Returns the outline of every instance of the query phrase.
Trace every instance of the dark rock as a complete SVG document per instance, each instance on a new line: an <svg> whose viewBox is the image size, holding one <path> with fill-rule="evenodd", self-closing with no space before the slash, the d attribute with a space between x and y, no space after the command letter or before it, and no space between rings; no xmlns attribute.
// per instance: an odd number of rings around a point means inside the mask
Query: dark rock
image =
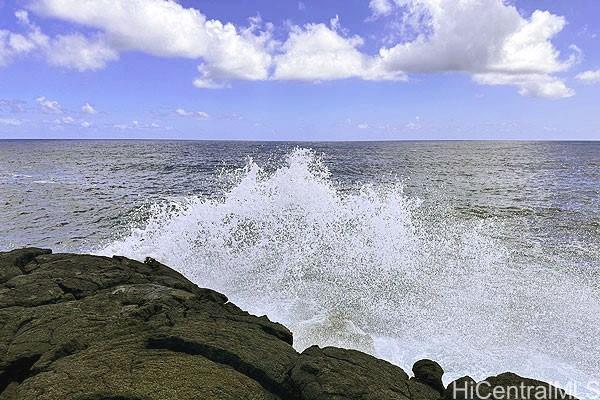
<svg viewBox="0 0 600 400"><path fill-rule="evenodd" d="M265 318L254 317L227 302L226 297L214 291L197 287L175 271L157 262L142 263L121 257L112 258L69 254L53 254L39 249L25 249L0 254L0 269L6 280L0 284L0 399L253 399L278 399L287 394L285 382L288 372L298 355L291 345L291 333L284 327ZM25 271L28 264L36 266ZM170 338L161 342L158 338Z"/></svg>
<svg viewBox="0 0 600 400"><path fill-rule="evenodd" d="M417 361L413 366L412 369L414 376L414 380L429 386L441 394L445 393L445 387L442 381L442 377L444 373L443 369L437 362L427 359Z"/></svg>
<svg viewBox="0 0 600 400"><path fill-rule="evenodd" d="M24 248L5 253L0 253L0 283L4 283L12 278L24 273L24 267L36 258L36 256L44 254L50 254L51 250L47 249L29 248Z"/></svg>
<svg viewBox="0 0 600 400"><path fill-rule="evenodd" d="M566 399L573 399L575 398L567 394L562 390L546 383L538 380L522 377L513 373L508 372L492 377L487 378L483 382L482 394L486 397L490 394L490 399L497 400L503 399L522 400L543 400Z"/></svg>
<svg viewBox="0 0 600 400"><path fill-rule="evenodd" d="M290 379L291 385L300 395L301 399L322 400L340 400L344 399L361 400L408 400L433 400L440 399L441 395L430 387L409 379L406 373L400 368L387 362L358 351L330 347L322 348L314 346L304 351L290 372Z"/></svg>
<svg viewBox="0 0 600 400"><path fill-rule="evenodd" d="M514 400L575 400L575 398L562 390L544 382L519 376L513 373L504 373L497 376L491 377L477 383L471 378L467 376L459 379L451 383L446 390L445 400Z"/></svg>
<svg viewBox="0 0 600 400"><path fill-rule="evenodd" d="M257 400L342 400L440 400L441 367L433 361L422 360L413 367L415 377L410 379L402 369L387 362L354 350L311 347L299 355L292 347L293 337L287 328L264 317L253 316L235 306L223 294L196 286L177 272L150 258L142 263L122 257L105 257L69 254L52 254L49 250L29 248L0 253L0 400L34 399L39 400L69 399L88 400L248 399ZM504 374L488 379L489 386L504 386L523 381L530 385L539 383L511 374Z"/></svg>

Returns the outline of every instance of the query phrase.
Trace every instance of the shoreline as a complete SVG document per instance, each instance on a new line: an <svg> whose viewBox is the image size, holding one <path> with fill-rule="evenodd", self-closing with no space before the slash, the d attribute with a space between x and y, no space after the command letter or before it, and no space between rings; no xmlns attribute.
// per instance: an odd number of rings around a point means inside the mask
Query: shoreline
<svg viewBox="0 0 600 400"><path fill-rule="evenodd" d="M574 398L547 383L506 373L477 382L466 376L444 386L442 382L443 368L434 360L416 360L411 376L396 365L355 350L313 346L299 353L292 347L293 335L285 326L270 321L266 316L256 317L240 309L221 294L212 290L200 288L175 271L149 257L143 263L119 256L107 257L78 254L53 254L47 249L25 248L0 253L0 320L3 326L0 337L0 399L191 399L388 399L433 400L502 398L537 399Z"/></svg>

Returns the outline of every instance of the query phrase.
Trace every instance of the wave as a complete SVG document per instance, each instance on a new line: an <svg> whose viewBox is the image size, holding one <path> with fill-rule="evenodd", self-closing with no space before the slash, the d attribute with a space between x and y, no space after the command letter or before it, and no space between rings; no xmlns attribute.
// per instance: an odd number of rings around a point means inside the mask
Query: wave
<svg viewBox="0 0 600 400"><path fill-rule="evenodd" d="M467 374L477 379L508 370L566 386L575 381L580 389L590 379L600 380L600 339L596 333L600 322L600 295L569 260L549 260L565 264L557 268L525 257L526 263L504 238L511 235L499 219L472 220L406 195L401 182L358 186L350 190L337 183L321 159L308 149L296 149L276 168L249 160L244 168L224 173L226 191L218 197L184 197L158 203L134 216L130 233L95 252L103 255L118 254L140 259L149 255L178 270L199 285L221 291L242 308L283 323L293 330L298 351L312 344L352 347L379 356L408 369L416 359L427 357L437 360L447 370L446 381Z"/></svg>

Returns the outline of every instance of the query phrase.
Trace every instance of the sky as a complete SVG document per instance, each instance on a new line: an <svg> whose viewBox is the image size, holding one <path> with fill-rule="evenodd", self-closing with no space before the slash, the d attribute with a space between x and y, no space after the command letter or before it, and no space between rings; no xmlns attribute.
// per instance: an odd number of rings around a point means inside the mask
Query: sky
<svg viewBox="0 0 600 400"><path fill-rule="evenodd" d="M27 138L129 138L257 140L412 140L443 139L600 140L600 0L225 0L0 0L0 139Z"/></svg>

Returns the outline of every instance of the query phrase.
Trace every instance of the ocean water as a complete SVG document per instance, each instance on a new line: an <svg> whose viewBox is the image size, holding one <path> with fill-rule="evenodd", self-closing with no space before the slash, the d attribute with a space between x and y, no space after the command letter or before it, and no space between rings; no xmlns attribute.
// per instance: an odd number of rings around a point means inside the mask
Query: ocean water
<svg viewBox="0 0 600 400"><path fill-rule="evenodd" d="M352 347L382 357L410 371L413 362L424 357L435 359L446 369L445 382L467 374L477 379L507 371L556 383L584 397L594 394L589 382L600 382L600 142L403 142L311 143L141 141L0 141L0 250L32 245L63 251L126 255L140 260L149 255L178 270L199 285L216 289L250 312L284 323L293 331L298 351L312 344Z"/></svg>

